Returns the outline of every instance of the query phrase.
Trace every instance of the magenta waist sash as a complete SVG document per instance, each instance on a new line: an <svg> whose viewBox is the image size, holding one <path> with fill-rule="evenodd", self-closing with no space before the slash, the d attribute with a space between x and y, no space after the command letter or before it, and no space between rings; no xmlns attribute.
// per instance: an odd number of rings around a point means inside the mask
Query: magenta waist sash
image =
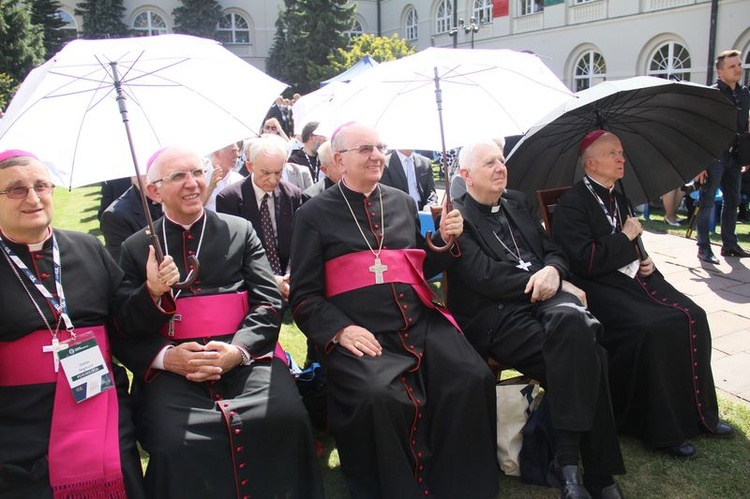
<svg viewBox="0 0 750 499"><path fill-rule="evenodd" d="M163 326L160 330L160 334L164 337L171 340L186 340L222 336L236 333L249 311L248 295L247 291L230 293L187 297L176 300L176 311L174 315L173 328L171 334L169 324ZM274 352L275 356L287 363L285 352L277 342Z"/></svg>
<svg viewBox="0 0 750 499"><path fill-rule="evenodd" d="M56 498L126 498L120 461L118 424L120 419L116 388L110 389L101 394L77 404L74 399L62 368L55 374L52 352L43 352L43 347L50 344L51 336L48 330L38 330L12 342L0 342L0 386L7 387L51 383L56 383L48 452L50 482ZM92 330L113 378L110 347L104 325L77 329L80 334ZM70 337L67 331L61 331L58 338L64 342Z"/></svg>
<svg viewBox="0 0 750 499"><path fill-rule="evenodd" d="M461 330L454 318L438 299L439 307L434 302L435 297L424 278L422 269L426 255L423 250L415 249L404 249L402 250L382 250L379 255L382 266L387 266L387 270L382 272L383 284L396 283L408 284L412 287L424 305L441 313L456 329ZM326 297L330 298L339 294L369 286L375 285L375 273L369 270L374 263L374 255L369 251L361 251L340 256L325 263L325 273Z"/></svg>

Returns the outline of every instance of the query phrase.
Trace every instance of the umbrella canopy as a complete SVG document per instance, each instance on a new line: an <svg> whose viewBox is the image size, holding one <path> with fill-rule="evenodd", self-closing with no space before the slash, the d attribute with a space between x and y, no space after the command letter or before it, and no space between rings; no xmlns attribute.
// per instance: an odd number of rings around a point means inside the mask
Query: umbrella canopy
<svg viewBox="0 0 750 499"><path fill-rule="evenodd" d="M321 123L318 134L329 135L340 124L350 121L358 121L374 127L389 146L397 148L441 150L444 135L446 149L458 147L480 136L500 137L520 134L557 105L571 97L571 93L553 73L535 55L507 50L481 50L429 48L421 52L393 61L385 62L352 80L335 98L328 118ZM441 129L436 98L436 78L440 88L444 133Z"/></svg>
<svg viewBox="0 0 750 499"><path fill-rule="evenodd" d="M626 160L626 172L623 182L627 196L635 205L652 200L690 180L728 147L735 134L737 110L718 90L701 85L643 76L617 81L608 81L577 93L574 99L562 105L540 120L515 147L507 159L508 187L530 193L543 189L570 186L582 178L583 173L578 163L580 142L591 130L602 129L615 133L622 142Z"/></svg>
<svg viewBox="0 0 750 499"><path fill-rule="evenodd" d="M369 55L364 55L359 61L349 68L341 73L329 79L325 80L320 83L321 87L333 82L338 82L347 83L357 76L366 71L380 64Z"/></svg>
<svg viewBox="0 0 750 499"><path fill-rule="evenodd" d="M332 103L336 95L344 89L348 84L340 81L334 81L329 84L317 90L301 96L293 106L292 109L294 120L294 134L301 134L303 127L308 123L312 121L320 121L328 117L332 108Z"/></svg>
<svg viewBox="0 0 750 499"><path fill-rule="evenodd" d="M270 106L286 85L268 76L225 49L218 42L184 35L166 35L155 37L72 41L51 59L28 74L0 122L0 148L19 148L32 151L49 164L56 182L69 188L111 179L134 175L130 147L132 143L138 163L143 166L153 152L168 145L186 144L201 154L207 154L232 142L258 134L258 128ZM120 105L126 106L132 138L130 142L124 126ZM117 85L121 85L122 99L118 102Z"/></svg>

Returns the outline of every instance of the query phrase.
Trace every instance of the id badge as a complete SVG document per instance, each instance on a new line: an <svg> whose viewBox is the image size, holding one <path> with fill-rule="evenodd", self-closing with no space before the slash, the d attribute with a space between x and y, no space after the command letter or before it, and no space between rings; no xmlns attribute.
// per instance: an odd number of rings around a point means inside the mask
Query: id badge
<svg viewBox="0 0 750 499"><path fill-rule="evenodd" d="M113 387L113 381L96 339L92 331L76 335L76 340L69 342L67 348L60 349L58 353L62 367L76 403L89 399Z"/></svg>

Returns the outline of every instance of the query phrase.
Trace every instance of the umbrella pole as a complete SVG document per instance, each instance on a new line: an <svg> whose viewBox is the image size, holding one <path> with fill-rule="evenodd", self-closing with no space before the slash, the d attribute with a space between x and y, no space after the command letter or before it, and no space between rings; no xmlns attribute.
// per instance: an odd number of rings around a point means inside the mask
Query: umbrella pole
<svg viewBox="0 0 750 499"><path fill-rule="evenodd" d="M136 174L136 178L143 210L147 222L148 232L150 238L151 244L154 248L157 260L160 264L164 259L164 254L153 223L145 193L145 188L141 176L131 134L125 96L117 69L117 62L110 62L113 80L117 96L116 98L126 133L133 163ZM194 255L190 255L189 261L193 268L184 281L176 283L172 287L178 289L183 289L189 287L197 279L200 269L198 260Z"/></svg>
<svg viewBox="0 0 750 499"><path fill-rule="evenodd" d="M441 167L444 175L445 185L444 199L443 204L447 212L452 211L452 203L450 197L450 181L447 158L442 110L442 91L439 84L440 80L437 67L434 67L434 73L435 91L441 138L442 153L441 162ZM447 252L452 246L455 238L452 235L445 239L446 245L441 247L434 244L431 237L432 233L428 230L425 235L427 247L436 252Z"/></svg>
<svg viewBox="0 0 750 499"><path fill-rule="evenodd" d="M641 261L646 260L649 256L644 246L640 235L636 237L635 242L637 248L641 256ZM631 203L625 192L624 185L621 179L619 179L618 182L620 186L620 189L626 201L629 214L632 217L636 217L635 212Z"/></svg>

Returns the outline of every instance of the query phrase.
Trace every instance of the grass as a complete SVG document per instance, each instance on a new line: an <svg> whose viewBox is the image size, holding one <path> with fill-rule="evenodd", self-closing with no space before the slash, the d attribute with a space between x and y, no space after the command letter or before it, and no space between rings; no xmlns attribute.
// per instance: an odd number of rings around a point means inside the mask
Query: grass
<svg viewBox="0 0 750 499"><path fill-rule="evenodd" d="M700 437L693 441L699 449L696 457L686 461L676 460L646 449L638 440L625 436L621 437L621 445L628 473L617 478L626 496L632 498L719 498L723 499L748 497L750 489L750 474L747 467L750 462L750 405L719 395L721 417L734 425L739 432L735 438L725 440ZM77 230L101 237L96 216L99 203L99 187L87 187L69 191L59 188L54 193L55 212L53 225L58 228ZM322 432L316 435L323 447L323 454L320 459L327 499L343 499L349 497L340 468L339 458L332 437ZM502 497L508 499L535 499L558 497L556 489L525 485L515 478L500 475L499 479ZM291 353L298 362L303 362L306 357L306 340L288 315L283 324L280 340L285 349ZM673 228L663 223L663 213L652 209L650 219L644 223L646 230L683 236L685 229ZM750 224L737 225L737 234L742 244L750 245ZM720 242L719 236L712 236L712 240Z"/></svg>

